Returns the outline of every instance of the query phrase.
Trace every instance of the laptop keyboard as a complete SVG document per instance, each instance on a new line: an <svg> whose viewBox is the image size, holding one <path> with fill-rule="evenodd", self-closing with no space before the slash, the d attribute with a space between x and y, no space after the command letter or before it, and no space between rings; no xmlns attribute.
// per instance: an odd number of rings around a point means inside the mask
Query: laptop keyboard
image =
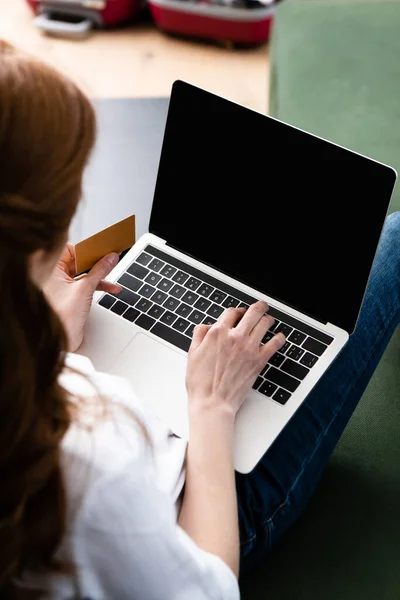
<svg viewBox="0 0 400 600"><path fill-rule="evenodd" d="M258 300L245 293L209 275L149 244L145 249L117 280L122 287L121 293L114 296L107 293L100 298L99 305L185 351L189 350L194 328L199 323L213 324L227 307L247 307ZM262 395L272 399L280 404L286 403L332 341L332 337L270 306L269 312L275 319L275 323L263 338L264 344L278 332L283 332L287 339L285 345L270 359L257 378L253 388Z"/></svg>

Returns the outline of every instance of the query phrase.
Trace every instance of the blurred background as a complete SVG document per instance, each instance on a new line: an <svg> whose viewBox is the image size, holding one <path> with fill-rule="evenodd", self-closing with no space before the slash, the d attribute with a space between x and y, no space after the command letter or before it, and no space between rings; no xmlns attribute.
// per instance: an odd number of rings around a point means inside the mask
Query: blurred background
<svg viewBox="0 0 400 600"><path fill-rule="evenodd" d="M268 41L248 47L233 47L229 40L223 41L190 39L169 34L159 29L146 8L130 22L111 27L95 29L89 36L81 39L74 39L44 35L34 24L34 12L26 0L0 0L0 36L49 62L70 76L92 97L150 97L169 96L172 82L178 78L183 79L264 113L267 109L269 70ZM91 0L87 4L94 6L102 4Z"/></svg>

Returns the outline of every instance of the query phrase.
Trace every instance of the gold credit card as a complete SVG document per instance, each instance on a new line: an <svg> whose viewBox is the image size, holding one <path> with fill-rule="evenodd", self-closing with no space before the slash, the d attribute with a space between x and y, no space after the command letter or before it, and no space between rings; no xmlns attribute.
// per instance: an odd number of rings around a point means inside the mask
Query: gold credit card
<svg viewBox="0 0 400 600"><path fill-rule="evenodd" d="M76 273L78 275L87 271L100 259L106 255L113 252L120 253L131 247L135 242L136 237L135 226L135 215L132 215L80 242L75 245L75 255Z"/></svg>

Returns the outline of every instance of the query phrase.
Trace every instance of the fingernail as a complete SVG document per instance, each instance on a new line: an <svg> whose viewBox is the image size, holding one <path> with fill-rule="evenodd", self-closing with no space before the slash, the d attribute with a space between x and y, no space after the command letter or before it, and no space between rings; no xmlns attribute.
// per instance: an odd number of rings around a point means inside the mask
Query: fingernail
<svg viewBox="0 0 400 600"><path fill-rule="evenodd" d="M107 260L112 267L116 266L119 260L119 258L118 254L114 253L111 254L107 256Z"/></svg>
<svg viewBox="0 0 400 600"><path fill-rule="evenodd" d="M282 346L283 346L286 341L286 338L282 332L280 332L276 335L279 336Z"/></svg>

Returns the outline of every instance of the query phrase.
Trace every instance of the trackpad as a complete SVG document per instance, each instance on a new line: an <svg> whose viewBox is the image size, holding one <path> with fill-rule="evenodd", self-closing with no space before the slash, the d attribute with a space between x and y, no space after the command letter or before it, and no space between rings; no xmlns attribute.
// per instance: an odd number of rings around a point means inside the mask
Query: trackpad
<svg viewBox="0 0 400 600"><path fill-rule="evenodd" d="M111 373L124 377L130 381L140 401L160 418L179 436L188 439L187 398L185 383L186 367L187 359L172 348L166 346L143 333L138 333L122 352L111 369Z"/></svg>

